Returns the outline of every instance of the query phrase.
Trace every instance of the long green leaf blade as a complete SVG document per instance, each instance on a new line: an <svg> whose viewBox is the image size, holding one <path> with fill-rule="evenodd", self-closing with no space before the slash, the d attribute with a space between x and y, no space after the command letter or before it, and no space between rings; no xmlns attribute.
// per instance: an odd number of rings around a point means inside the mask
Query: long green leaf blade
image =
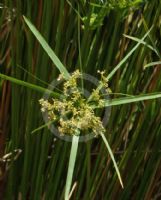
<svg viewBox="0 0 161 200"><path fill-rule="evenodd" d="M117 165L113 154L109 144L108 143L108 142L104 134L100 133L101 136L106 146L112 160L117 174L121 185L123 189L123 186L124 188L121 176Z"/></svg>
<svg viewBox="0 0 161 200"><path fill-rule="evenodd" d="M153 93L149 94L139 95L132 97L117 98L115 99L110 100L106 100L103 106L91 106L94 108L106 107L111 106L126 104L133 103L133 102L137 102L146 100L150 100L154 99L161 98L161 92L157 92L159 93Z"/></svg>
<svg viewBox="0 0 161 200"><path fill-rule="evenodd" d="M155 48L152 46L146 43L145 41L141 40L138 38L124 34L125 37L137 42L142 42L140 43L146 46L153 51L159 56L159 55Z"/></svg>
<svg viewBox="0 0 161 200"><path fill-rule="evenodd" d="M23 15L24 20L28 26L39 42L45 51L51 59L57 68L59 69L60 73L62 73L65 77L67 80L70 76L68 72L64 66L54 52L48 44L40 33L32 23L24 16Z"/></svg>
<svg viewBox="0 0 161 200"><path fill-rule="evenodd" d="M69 199L69 195L72 182L73 173L76 159L77 152L79 140L79 137L77 136L73 136L72 143L72 145L70 155L68 170L66 183L65 192L65 200L68 200Z"/></svg>
<svg viewBox="0 0 161 200"><path fill-rule="evenodd" d="M127 60L135 51L144 40L149 34L152 29L152 26L147 33L143 36L141 40L138 41L138 42L133 48L121 61L120 63L119 61L119 63L111 72L107 77L107 80L111 79L116 72Z"/></svg>
<svg viewBox="0 0 161 200"><path fill-rule="evenodd" d="M16 84L19 85L23 86L28 88L42 93L47 92L45 93L49 92L47 93L52 94L52 96L57 97L61 96L60 95L60 94L47 89L37 85L23 81L19 79L9 76L5 75L0 73L0 78L1 78L5 80L11 81L11 82Z"/></svg>
<svg viewBox="0 0 161 200"><path fill-rule="evenodd" d="M135 51L144 40L148 35L152 29L154 27L152 26L149 30L138 42L126 56L122 59L110 73L107 77L106 76L107 81L113 77L113 76L117 71L128 59ZM103 86L101 82L97 88L97 90L100 90ZM92 98L92 97L91 95L88 100L89 102Z"/></svg>
<svg viewBox="0 0 161 200"><path fill-rule="evenodd" d="M155 61L157 62L152 62L145 65L144 68L145 69L149 67L151 67L155 65L161 65L161 61Z"/></svg>

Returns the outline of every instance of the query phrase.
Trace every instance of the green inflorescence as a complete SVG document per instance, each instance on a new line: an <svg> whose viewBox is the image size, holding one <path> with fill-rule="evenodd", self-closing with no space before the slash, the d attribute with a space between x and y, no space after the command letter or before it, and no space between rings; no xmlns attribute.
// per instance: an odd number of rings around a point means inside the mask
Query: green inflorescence
<svg viewBox="0 0 161 200"><path fill-rule="evenodd" d="M60 134L75 135L76 130L78 130L78 128L81 133L83 132L92 131L96 136L100 133L104 133L105 131L101 121L101 118L97 116L96 115L90 103L91 101L89 101L84 97L82 92L81 91L78 86L78 80L81 76L81 73L77 69L70 77L68 80L64 81L63 86L63 97L60 99L55 99L53 98L49 103L49 100L40 99L39 102L41 106L41 110L43 113L47 111L49 120L54 121L55 119ZM102 105L104 103L104 99L102 99L99 90L95 89L91 94L92 98L92 103L93 102L98 105ZM108 86L107 81L104 80L102 83L108 90ZM64 79L63 75L61 74L58 79L59 80ZM103 77L103 73L101 73L101 77Z"/></svg>

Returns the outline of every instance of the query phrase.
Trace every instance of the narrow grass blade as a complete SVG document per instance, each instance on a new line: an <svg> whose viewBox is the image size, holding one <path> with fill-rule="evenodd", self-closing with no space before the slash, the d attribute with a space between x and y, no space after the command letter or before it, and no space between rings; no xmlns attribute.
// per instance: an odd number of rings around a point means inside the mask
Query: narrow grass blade
<svg viewBox="0 0 161 200"><path fill-rule="evenodd" d="M42 129L47 127L51 125L55 120L51 121L50 121L40 126L32 131L31 134L35 133L36 132L41 130Z"/></svg>
<svg viewBox="0 0 161 200"><path fill-rule="evenodd" d="M152 62L145 65L144 68L145 69L149 67L151 67L155 65L160 65L161 63L161 61L155 61L157 62Z"/></svg>
<svg viewBox="0 0 161 200"><path fill-rule="evenodd" d="M11 81L11 82L16 84L19 85L26 87L31 89L42 93L47 92L45 93L50 92L48 93L53 95L51 96L58 97L60 96L60 94L49 90L40 86L26 82L15 78L10 76L5 75L0 73L0 78L4 79L5 80Z"/></svg>
<svg viewBox="0 0 161 200"><path fill-rule="evenodd" d="M48 44L43 37L31 22L24 16L23 16L25 21L28 26L39 42L42 46L43 48L51 59L58 69L59 69L60 73L62 73L65 77L67 80L70 76L68 72L64 66L54 52Z"/></svg>
<svg viewBox="0 0 161 200"><path fill-rule="evenodd" d="M21 70L25 72L25 74L29 74L28 75L41 83L43 83L43 84L48 86L50 85L46 82L42 80L37 77L32 73L31 73L23 67L19 65L15 66L21 69Z"/></svg>
<svg viewBox="0 0 161 200"><path fill-rule="evenodd" d="M113 76L117 71L127 60L135 51L143 41L148 35L152 29L154 27L151 27L147 33L146 33L142 39L138 41L138 42L133 48L121 61L110 73L107 77L107 80L111 79Z"/></svg>
<svg viewBox="0 0 161 200"><path fill-rule="evenodd" d="M146 46L153 51L158 55L158 58L160 56L154 47L148 44L144 41L143 41L138 38L124 34L123 34L125 37L137 42L142 42L140 43Z"/></svg>
<svg viewBox="0 0 161 200"><path fill-rule="evenodd" d="M102 8L108 8L108 9L110 8L105 5L102 5L94 3L89 3L90 5L95 7Z"/></svg>
<svg viewBox="0 0 161 200"><path fill-rule="evenodd" d="M101 107L104 107L119 105L126 104L136 102L147 100L158 99L156 98L161 98L161 92L157 92L159 93L155 93L140 95L132 97L117 98L115 99L110 100L106 100L104 106ZM93 106L93 108L100 108L97 106Z"/></svg>
<svg viewBox="0 0 161 200"><path fill-rule="evenodd" d="M108 142L105 136L103 135L105 134L100 133L102 134L100 134L106 146L112 160L117 174L121 185L122 187L123 188L124 188L120 173L117 165L113 154L109 144L108 143Z"/></svg>
<svg viewBox="0 0 161 200"><path fill-rule="evenodd" d="M144 36L145 37L141 37L143 38L139 40L139 41L133 48L121 61L120 63L119 61L119 63L110 73L106 78L108 80L112 78L113 76L117 71L127 60L135 51L144 40L148 35L152 29L154 27L152 26L149 30ZM100 90L103 86L101 82L100 84L97 88L97 90ZM89 102L92 98L92 97L91 95L88 100Z"/></svg>
<svg viewBox="0 0 161 200"><path fill-rule="evenodd" d="M70 156L68 170L66 183L65 192L65 200L69 200L69 195L72 182L73 173L76 159L77 151L78 147L79 137L77 136L73 136L72 143L71 151Z"/></svg>
<svg viewBox="0 0 161 200"><path fill-rule="evenodd" d="M74 8L69 0L66 0L66 1L74 11L83 22L83 18L81 16L79 11L78 11Z"/></svg>
<svg viewBox="0 0 161 200"><path fill-rule="evenodd" d="M151 34L148 35L148 36L150 40L153 45L153 46L157 52L157 56L158 54L160 59L161 57L161 55L159 49L158 49L154 40ZM147 32L149 25L147 23L146 19L145 18L143 14L142 17L142 21L145 29ZM160 9L157 10L158 14L157 15L157 12L155 17L157 20L158 17L156 17L158 15L159 16L159 11L158 13L159 10Z"/></svg>

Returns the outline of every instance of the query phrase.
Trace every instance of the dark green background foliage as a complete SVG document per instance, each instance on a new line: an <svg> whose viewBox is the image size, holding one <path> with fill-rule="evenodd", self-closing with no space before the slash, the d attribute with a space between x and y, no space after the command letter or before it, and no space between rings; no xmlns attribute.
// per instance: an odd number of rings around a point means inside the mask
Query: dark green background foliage
<svg viewBox="0 0 161 200"><path fill-rule="evenodd" d="M96 1L75 1L43 0L35 1L5 0L0 6L0 71L19 79L44 87L58 76L58 71L49 59L24 22L22 15L27 16L42 34L70 73L78 69L97 77L97 70L106 70L107 74L121 61L134 46L137 42L123 36L124 33L141 39L153 24L153 29L145 41L152 46L153 50L142 44L110 80L109 85L113 93L122 93L134 95L160 91L161 85L161 71L159 65L142 70L145 64L160 60L161 38L161 4L160 0L143 1L134 8L129 7L118 9L122 4L113 8L109 8L106 2ZM71 199L83 199L122 200L159 199L161 194L161 113L160 109L161 101L159 99L144 102L112 107L111 116L106 128L106 135L115 156L124 184L124 190L120 185L112 162L102 141L98 137L88 142L79 144L77 159L72 183L76 183ZM1 189L5 190L3 199L30 199L38 200L43 199L48 200L63 199L68 163L71 144L55 138L47 128L31 135L32 131L43 124L40 108L38 101L42 96L42 94L25 87L1 80L1 111L0 115L2 132L0 139L1 148L0 157L17 149L23 150L17 158L12 153L11 160L0 164L2 173L0 180ZM113 94L111 98L120 96L117 94Z"/></svg>

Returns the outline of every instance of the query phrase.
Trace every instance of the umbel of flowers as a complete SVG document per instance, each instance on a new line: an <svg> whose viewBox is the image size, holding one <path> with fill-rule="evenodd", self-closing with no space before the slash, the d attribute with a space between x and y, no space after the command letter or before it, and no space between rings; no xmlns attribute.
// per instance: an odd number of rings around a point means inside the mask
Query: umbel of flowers
<svg viewBox="0 0 161 200"><path fill-rule="evenodd" d="M99 133L103 133L106 131L105 130L102 124L100 116L96 116L94 109L91 103L91 102L95 104L96 105L100 106L104 104L104 99L102 99L99 89L93 89L90 100L85 98L83 94L78 85L79 80L82 76L78 69L74 72L73 72L68 80L65 80L62 74L61 75L60 74L58 79L59 81L63 79L63 97L58 99L53 98L49 100L40 99L39 102L41 106L41 112L47 112L49 120L49 121L53 121L55 122L60 133L60 134L75 135L77 129L82 134L87 132L88 131L92 131L95 135L96 137ZM108 91L108 85L106 80L104 76L104 72L99 72L101 75L101 83Z"/></svg>

